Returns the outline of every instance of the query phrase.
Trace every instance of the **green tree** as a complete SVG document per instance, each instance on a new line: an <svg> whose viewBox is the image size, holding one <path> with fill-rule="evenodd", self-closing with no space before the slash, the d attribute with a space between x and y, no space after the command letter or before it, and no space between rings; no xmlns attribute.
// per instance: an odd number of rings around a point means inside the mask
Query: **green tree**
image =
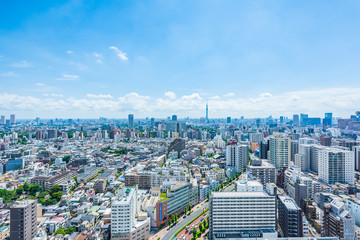
<svg viewBox="0 0 360 240"><path fill-rule="evenodd" d="M203 222L204 228L208 229L206 228L208 228L208 224L205 218Z"/></svg>
<svg viewBox="0 0 360 240"><path fill-rule="evenodd" d="M39 193L40 194L36 197L40 198L43 198L49 193L45 192L43 192Z"/></svg>
<svg viewBox="0 0 360 240"><path fill-rule="evenodd" d="M16 191L17 196L18 195L22 195L24 188L23 190L23 186L21 186L17 188Z"/></svg>
<svg viewBox="0 0 360 240"><path fill-rule="evenodd" d="M30 191L30 195L35 196L36 194L36 192L42 192L39 190L41 190L40 186L37 184L31 184L30 186L29 193Z"/></svg>
<svg viewBox="0 0 360 240"><path fill-rule="evenodd" d="M68 234L70 234L76 231L76 228L74 227L70 227L66 229L65 228L65 233Z"/></svg>
<svg viewBox="0 0 360 240"><path fill-rule="evenodd" d="M202 233L203 231L203 225L201 221L199 224L199 229Z"/></svg>
<svg viewBox="0 0 360 240"><path fill-rule="evenodd" d="M195 226L192 230L193 236L196 236L197 234L197 230Z"/></svg>
<svg viewBox="0 0 360 240"><path fill-rule="evenodd" d="M74 132L68 132L68 138L73 138Z"/></svg>
<svg viewBox="0 0 360 240"><path fill-rule="evenodd" d="M23 184L23 188L27 193L29 191L30 187L28 183L26 181L24 185Z"/></svg>
<svg viewBox="0 0 360 240"><path fill-rule="evenodd" d="M60 200L63 194L63 192L61 191L57 192L51 194L52 198L56 199L58 202Z"/></svg>
<svg viewBox="0 0 360 240"><path fill-rule="evenodd" d="M51 187L49 192L50 194L61 191L62 190L59 185L55 185Z"/></svg>
<svg viewBox="0 0 360 240"><path fill-rule="evenodd" d="M43 204L45 206L54 205L58 202L57 201L56 199L50 199L46 200Z"/></svg>
<svg viewBox="0 0 360 240"><path fill-rule="evenodd" d="M66 235L66 233L63 228L61 228L57 229L54 233L54 235L61 234L62 235Z"/></svg>
<svg viewBox="0 0 360 240"><path fill-rule="evenodd" d="M62 160L68 164L70 162L71 156L69 155L65 155L67 156L64 156Z"/></svg>
<svg viewBox="0 0 360 240"><path fill-rule="evenodd" d="M185 207L184 212L185 216L187 213L187 207Z"/></svg>

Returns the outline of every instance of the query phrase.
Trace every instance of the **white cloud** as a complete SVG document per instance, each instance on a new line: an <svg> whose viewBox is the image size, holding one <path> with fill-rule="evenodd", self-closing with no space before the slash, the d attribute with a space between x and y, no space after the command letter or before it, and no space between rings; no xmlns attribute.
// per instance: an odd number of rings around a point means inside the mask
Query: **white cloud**
<svg viewBox="0 0 360 240"><path fill-rule="evenodd" d="M176 94L174 92L168 91L169 92L165 92L164 95L169 98L171 99L175 99L176 98Z"/></svg>
<svg viewBox="0 0 360 240"><path fill-rule="evenodd" d="M234 97L235 95L235 94L231 92L226 94L222 95L225 97Z"/></svg>
<svg viewBox="0 0 360 240"><path fill-rule="evenodd" d="M94 57L96 58L96 62L100 64L104 63L103 62L103 58L102 54L94 52L93 53Z"/></svg>
<svg viewBox="0 0 360 240"><path fill-rule="evenodd" d="M215 100L219 100L220 98L220 97L216 95L216 96L209 97L209 99Z"/></svg>
<svg viewBox="0 0 360 240"><path fill-rule="evenodd" d="M7 112L19 110L20 111L45 117L52 117L60 115L68 117L95 117L104 116L118 118L122 118L126 117L128 113L133 113L138 117L165 117L175 113L180 116L197 118L205 115L205 100L197 93L170 98L166 95L159 98L155 98L143 95L133 92L117 98L112 98L107 95L88 94L86 98L78 98L74 97L66 98L55 98L63 95L50 94L47 90L46 100L40 97L24 96L14 94L0 93L0 108ZM348 117L358 109L358 104L360 101L359 88L328 88L326 89L316 89L300 91L286 92L277 95L265 94L260 94L256 97L252 98L209 98L208 102L209 108L210 118L232 116L237 117L244 116L248 118L274 116L292 116L292 114L304 112L314 117L322 117L325 112L333 112L335 116Z"/></svg>
<svg viewBox="0 0 360 240"><path fill-rule="evenodd" d="M18 75L16 73L11 71L11 72L0 73L0 77L14 77Z"/></svg>
<svg viewBox="0 0 360 240"><path fill-rule="evenodd" d="M110 46L109 49L113 50L116 54L121 60L126 61L128 60L127 54L123 52L116 47L112 46Z"/></svg>
<svg viewBox="0 0 360 240"><path fill-rule="evenodd" d="M260 94L261 97L268 98L272 97L272 94L267 92Z"/></svg>
<svg viewBox="0 0 360 240"><path fill-rule="evenodd" d="M79 76L78 75L74 75L64 74L63 77L59 78L57 78L57 80L62 81L74 81L79 80Z"/></svg>
<svg viewBox="0 0 360 240"><path fill-rule="evenodd" d="M36 86L44 87L47 86L46 84L42 83L35 83Z"/></svg>
<svg viewBox="0 0 360 240"><path fill-rule="evenodd" d="M31 66L29 62L25 61L20 61L22 62L17 62L10 64L10 67L19 68L27 68Z"/></svg>
<svg viewBox="0 0 360 240"><path fill-rule="evenodd" d="M87 94L86 96L89 98L107 98L111 99L114 97L109 94L105 94L107 95L103 94L98 94L100 95L92 94Z"/></svg>
<svg viewBox="0 0 360 240"><path fill-rule="evenodd" d="M43 96L50 97L63 97L63 94L58 94L50 93L52 94L44 93Z"/></svg>
<svg viewBox="0 0 360 240"><path fill-rule="evenodd" d="M69 50L67 50L66 53L69 54L73 54L73 51Z"/></svg>

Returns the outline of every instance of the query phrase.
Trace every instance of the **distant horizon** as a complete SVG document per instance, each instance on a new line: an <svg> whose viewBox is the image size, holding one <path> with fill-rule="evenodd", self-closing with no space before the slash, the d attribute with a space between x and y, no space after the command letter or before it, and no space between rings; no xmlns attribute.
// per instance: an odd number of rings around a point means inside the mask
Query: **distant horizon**
<svg viewBox="0 0 360 240"><path fill-rule="evenodd" d="M104 118L107 120L115 120L128 121L128 117L118 118L100 116L96 118L92 117L88 118L68 117L61 117L45 118L39 117L40 121L53 120L57 119L60 120L70 120L68 119L75 120L100 120L100 118ZM248 117L244 116L234 117L232 116L208 118L210 120L225 120L228 118L226 117L231 117L231 120L241 120L241 117L244 117L244 120L248 120L265 119L272 117L272 119L280 119L280 117L284 117L284 118L289 120L293 120L293 115L289 116L277 116L255 117ZM134 113L134 121L136 124L135 120L146 120L147 117L149 121L153 118L156 120L168 120L169 117L171 121L171 115L170 115L166 117L150 117L152 116L144 117L137 117ZM177 117L178 121L183 120L189 119L190 120L199 120L202 118L206 119L204 115L204 117L182 117L177 115ZM18 118L15 113L16 119L16 121L32 121L36 120L37 117L33 118ZM346 117L334 116L333 114L333 119L350 119L350 116L355 114L352 114ZM324 116L309 116L309 118L319 118L323 120ZM8 117L6 117L6 121L7 120L11 119ZM299 115L300 118L300 112L298 115ZM3 115L0 114L2 117ZM308 113L303 113L306 114Z"/></svg>

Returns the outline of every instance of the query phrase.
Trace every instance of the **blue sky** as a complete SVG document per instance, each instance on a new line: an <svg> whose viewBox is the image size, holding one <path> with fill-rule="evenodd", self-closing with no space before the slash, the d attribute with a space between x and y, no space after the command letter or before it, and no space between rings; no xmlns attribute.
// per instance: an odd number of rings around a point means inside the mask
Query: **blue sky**
<svg viewBox="0 0 360 240"><path fill-rule="evenodd" d="M353 113L360 104L360 57L360 1L354 1L81 1L4 1L0 10L0 115L14 113L21 118L48 117L109 117L124 118L130 112L139 117L165 117L176 113L181 117L199 117L204 115L206 98L209 100L210 117L244 117L290 116L294 113L306 112L314 116L323 116L324 112L330 111L339 116L345 117Z"/></svg>

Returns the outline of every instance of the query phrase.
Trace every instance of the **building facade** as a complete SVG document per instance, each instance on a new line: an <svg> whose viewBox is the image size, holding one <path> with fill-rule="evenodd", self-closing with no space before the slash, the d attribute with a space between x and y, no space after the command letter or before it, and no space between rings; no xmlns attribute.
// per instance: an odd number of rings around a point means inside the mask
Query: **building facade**
<svg viewBox="0 0 360 240"><path fill-rule="evenodd" d="M15 202L10 208L10 240L29 240L33 239L36 235L37 231L37 200L25 200L23 201Z"/></svg>

